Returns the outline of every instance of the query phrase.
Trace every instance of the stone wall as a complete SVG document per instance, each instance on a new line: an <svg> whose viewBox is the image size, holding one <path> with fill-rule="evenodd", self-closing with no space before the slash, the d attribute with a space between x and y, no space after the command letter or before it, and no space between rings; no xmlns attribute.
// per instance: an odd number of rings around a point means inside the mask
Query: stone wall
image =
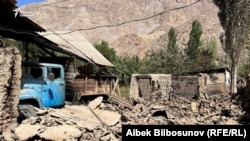
<svg viewBox="0 0 250 141"><path fill-rule="evenodd" d="M178 97L184 97L185 99L189 99L189 100L195 97L196 96L198 96L199 92L199 86L198 77L196 76L173 76L172 79L173 94Z"/></svg>
<svg viewBox="0 0 250 141"><path fill-rule="evenodd" d="M222 74L216 76L221 76L216 79L216 81L212 81L212 79L209 79L210 82L208 84L208 74L204 73L200 73L195 75L189 76L173 76L166 74L133 74L131 78L130 89L130 96L136 99L141 98L148 100L152 102L159 101L164 103L165 100L170 100L172 96L176 97L183 98L187 100L197 99L206 99L213 96L228 94L227 89L225 82L225 79Z"/></svg>
<svg viewBox="0 0 250 141"><path fill-rule="evenodd" d="M172 91L171 82L171 75L165 74L133 74L131 78L130 89L130 97L135 98L135 99L142 98L146 100L148 100L152 102L164 103L164 102L168 101L171 96Z"/></svg>
<svg viewBox="0 0 250 141"><path fill-rule="evenodd" d="M14 47L6 47L4 48L0 48L0 69L1 67L0 76L0 140L10 140L11 136L11 129L15 128L17 125L17 119L19 115L18 109L19 99L20 88L21 68L21 56L19 53L18 49Z"/></svg>

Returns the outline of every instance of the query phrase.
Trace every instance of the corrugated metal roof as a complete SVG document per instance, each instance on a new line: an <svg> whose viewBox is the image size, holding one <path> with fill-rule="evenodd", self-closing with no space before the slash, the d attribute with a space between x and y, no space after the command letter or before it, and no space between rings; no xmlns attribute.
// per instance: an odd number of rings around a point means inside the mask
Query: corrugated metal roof
<svg viewBox="0 0 250 141"><path fill-rule="evenodd" d="M85 37L80 31L71 32L69 31L48 31L46 32L39 32L38 34L51 41L58 45L58 47L80 57L89 62L92 62L96 64L105 66L109 66L113 67L113 64L98 51Z"/></svg>

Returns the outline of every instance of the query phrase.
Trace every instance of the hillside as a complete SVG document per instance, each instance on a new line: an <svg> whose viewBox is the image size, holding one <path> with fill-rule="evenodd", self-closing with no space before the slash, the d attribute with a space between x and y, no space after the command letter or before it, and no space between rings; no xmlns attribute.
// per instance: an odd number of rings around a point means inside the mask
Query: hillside
<svg viewBox="0 0 250 141"><path fill-rule="evenodd" d="M188 39L192 21L197 19L202 23L203 29L202 39L206 39L214 35L218 39L219 34L223 31L217 15L219 9L210 0L195 2L198 0L160 0L156 1L140 0L122 0L118 1L114 0L105 1L101 0L48 0L44 2L20 7L20 11L24 13L33 13L28 15L32 20L48 30L80 30L91 43L99 43L103 40L108 42L110 46L116 50L118 54L136 54L142 57L147 50L158 49L164 46L167 42L167 35L169 28L174 27L178 32L179 46L184 49ZM222 49L219 47L219 53L222 53ZM218 44L220 46L219 41Z"/></svg>

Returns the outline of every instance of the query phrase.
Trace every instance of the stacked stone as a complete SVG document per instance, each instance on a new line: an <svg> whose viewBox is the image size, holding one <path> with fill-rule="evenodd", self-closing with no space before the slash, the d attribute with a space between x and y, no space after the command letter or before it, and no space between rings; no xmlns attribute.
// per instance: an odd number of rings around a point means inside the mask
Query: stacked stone
<svg viewBox="0 0 250 141"><path fill-rule="evenodd" d="M205 92L205 77L207 77L203 75L205 74L200 73L198 76L198 91L199 95L198 93L200 99L206 99L207 97L206 93Z"/></svg>
<svg viewBox="0 0 250 141"><path fill-rule="evenodd" d="M9 139L11 135L10 134L11 129L16 127L17 125L17 119L19 115L18 109L19 99L20 88L21 68L21 56L19 53L18 49L14 47L7 47L5 48L0 48L0 65L1 69L0 74L0 133L2 136L1 135L0 139Z"/></svg>
<svg viewBox="0 0 250 141"><path fill-rule="evenodd" d="M152 95L155 96L150 100L154 100L157 103L162 104L167 103L167 102L171 96L172 94L171 79L171 75L165 74L151 74L152 80L155 80L153 81L157 82L154 91L152 91Z"/></svg>
<svg viewBox="0 0 250 141"><path fill-rule="evenodd" d="M162 104L167 103L172 95L173 91L171 83L172 83L171 77L173 77L169 74L133 74L131 78L130 89L130 98L135 99L142 98L145 100L151 101L153 103L157 103Z"/></svg>

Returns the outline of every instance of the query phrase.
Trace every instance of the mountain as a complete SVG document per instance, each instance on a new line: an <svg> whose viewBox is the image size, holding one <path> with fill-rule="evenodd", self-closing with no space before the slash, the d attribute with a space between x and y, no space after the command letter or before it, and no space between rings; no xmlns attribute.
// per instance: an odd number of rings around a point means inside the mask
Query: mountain
<svg viewBox="0 0 250 141"><path fill-rule="evenodd" d="M28 15L30 19L42 26L47 30L58 30L81 31L91 43L99 43L103 40L108 42L110 46L115 49L118 55L129 54L135 54L142 58L148 50L163 48L167 43L167 36L168 32L171 27L175 28L178 32L178 42L180 48L185 48L188 40L193 20L198 20L202 23L203 31L202 38L207 39L213 36L218 40L219 53L223 53L221 46L220 48L219 36L223 29L218 18L218 7L213 4L212 0L132 0L82 0L47 0L47 1L35 4L26 5L18 9L23 13L33 13Z"/></svg>

